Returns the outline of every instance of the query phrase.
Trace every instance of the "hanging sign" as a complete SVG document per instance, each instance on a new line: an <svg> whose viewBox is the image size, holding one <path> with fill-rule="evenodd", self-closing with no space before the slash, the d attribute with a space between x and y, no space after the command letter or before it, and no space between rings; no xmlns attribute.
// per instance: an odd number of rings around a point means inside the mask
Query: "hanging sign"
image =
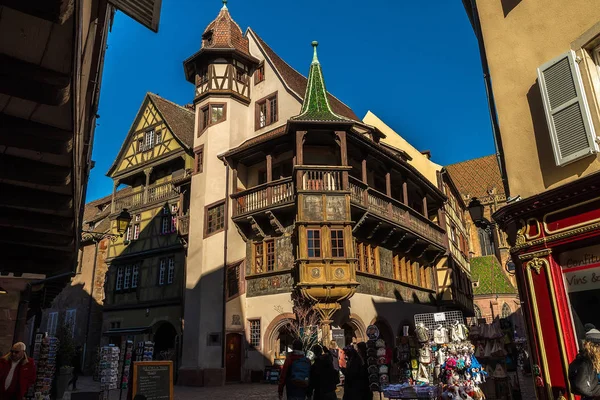
<svg viewBox="0 0 600 400"><path fill-rule="evenodd" d="M442 322L446 320L444 311L439 313L434 313L434 321L437 322Z"/></svg>

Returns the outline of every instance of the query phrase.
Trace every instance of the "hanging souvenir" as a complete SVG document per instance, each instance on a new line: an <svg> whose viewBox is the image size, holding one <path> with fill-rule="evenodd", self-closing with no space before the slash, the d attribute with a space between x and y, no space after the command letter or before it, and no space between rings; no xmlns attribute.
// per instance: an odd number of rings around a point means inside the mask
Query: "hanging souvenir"
<svg viewBox="0 0 600 400"><path fill-rule="evenodd" d="M497 363L493 375L494 378L498 379L502 379L507 378L507 375L504 369L501 364L502 363Z"/></svg>
<svg viewBox="0 0 600 400"><path fill-rule="evenodd" d="M378 373L381 374L388 374L389 368L387 365L380 365L379 368Z"/></svg>
<svg viewBox="0 0 600 400"><path fill-rule="evenodd" d="M443 344L448 343L448 332L446 328L441 325L439 325L434 329L433 334L433 339L435 343L439 345Z"/></svg>
<svg viewBox="0 0 600 400"><path fill-rule="evenodd" d="M484 348L484 346L482 342L480 342L477 344L477 348L474 354L477 357L481 358L485 357Z"/></svg>
<svg viewBox="0 0 600 400"><path fill-rule="evenodd" d="M491 357L492 347L492 340L487 340L486 343L484 351L484 357Z"/></svg>
<svg viewBox="0 0 600 400"><path fill-rule="evenodd" d="M469 337L475 339L479 338L481 334L481 330L479 325L472 325L470 328L469 333Z"/></svg>
<svg viewBox="0 0 600 400"><path fill-rule="evenodd" d="M377 340L379 337L379 330L377 326L375 325L369 325L366 330L366 334L369 339L372 340Z"/></svg>
<svg viewBox="0 0 600 400"><path fill-rule="evenodd" d="M377 348L381 348L385 347L385 341L382 339L378 339L375 344Z"/></svg>
<svg viewBox="0 0 600 400"><path fill-rule="evenodd" d="M502 357L506 355L506 352L500 340L494 340L493 343L491 351L491 355L494 357Z"/></svg>
<svg viewBox="0 0 600 400"><path fill-rule="evenodd" d="M387 374L383 374L379 376L380 384L385 385L389 383L389 376Z"/></svg>
<svg viewBox="0 0 600 400"><path fill-rule="evenodd" d="M417 380L419 382L425 383L429 383L429 380L427 370L425 366L426 365L420 364L422 365L419 365Z"/></svg>
<svg viewBox="0 0 600 400"><path fill-rule="evenodd" d="M377 366L375 365L370 365L368 368L368 373L371 374L377 374L379 370Z"/></svg>
<svg viewBox="0 0 600 400"><path fill-rule="evenodd" d="M437 364L441 365L444 364L445 358L446 358L445 354L445 350L443 348L439 348L437 352L436 353L436 358Z"/></svg>
<svg viewBox="0 0 600 400"><path fill-rule="evenodd" d="M428 329L423 323L419 323L416 328L416 333L417 339L420 343L424 343L429 341L429 336Z"/></svg>
<svg viewBox="0 0 600 400"><path fill-rule="evenodd" d="M411 367L414 371L415 370L418 368L418 363L417 359L412 359L411 362Z"/></svg>
<svg viewBox="0 0 600 400"><path fill-rule="evenodd" d="M377 355L377 349L373 348L369 348L368 350L367 348L367 357L376 357Z"/></svg>
<svg viewBox="0 0 600 400"><path fill-rule="evenodd" d="M431 363L431 353L429 349L425 346L419 350L419 362L422 364L427 364Z"/></svg>
<svg viewBox="0 0 600 400"><path fill-rule="evenodd" d="M380 365L386 364L386 357L379 357L377 360L377 364Z"/></svg>
<svg viewBox="0 0 600 400"><path fill-rule="evenodd" d="M377 357L386 356L386 352L385 348L378 348L375 352Z"/></svg>

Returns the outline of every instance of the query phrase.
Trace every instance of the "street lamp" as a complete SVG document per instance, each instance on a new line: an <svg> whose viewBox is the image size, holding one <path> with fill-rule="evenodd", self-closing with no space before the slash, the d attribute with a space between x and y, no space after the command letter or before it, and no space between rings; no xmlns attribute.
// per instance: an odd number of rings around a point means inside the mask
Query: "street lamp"
<svg viewBox="0 0 600 400"><path fill-rule="evenodd" d="M96 242L100 241L105 238L109 238L114 242L118 238L123 236L127 229L129 225L131 220L131 216L127 209L123 209L120 214L116 217L117 227L117 233L119 234L114 234L106 232L99 232L84 230L82 232L90 235L92 239Z"/></svg>
<svg viewBox="0 0 600 400"><path fill-rule="evenodd" d="M468 208L471 218L475 224L489 225L489 221L484 217L484 207L479 200L474 196L469 203Z"/></svg>

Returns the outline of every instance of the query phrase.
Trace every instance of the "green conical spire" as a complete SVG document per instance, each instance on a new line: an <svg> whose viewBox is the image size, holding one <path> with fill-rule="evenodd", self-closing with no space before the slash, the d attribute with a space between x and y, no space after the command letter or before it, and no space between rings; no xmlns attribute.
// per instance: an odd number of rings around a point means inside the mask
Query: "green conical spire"
<svg viewBox="0 0 600 400"><path fill-rule="evenodd" d="M321 67L317 55L317 51L318 41L312 41L313 51L313 59L310 67L307 86L300 114L290 119L297 121L349 121L348 119L338 115L332 111L329 102Z"/></svg>

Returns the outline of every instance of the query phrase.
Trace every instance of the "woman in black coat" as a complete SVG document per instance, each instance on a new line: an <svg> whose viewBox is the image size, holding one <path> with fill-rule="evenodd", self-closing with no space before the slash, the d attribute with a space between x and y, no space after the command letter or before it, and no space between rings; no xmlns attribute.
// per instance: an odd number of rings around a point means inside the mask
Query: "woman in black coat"
<svg viewBox="0 0 600 400"><path fill-rule="evenodd" d="M334 368L332 358L329 353L323 354L323 350L320 345L316 345L311 349L315 356L314 362L311 367L309 388L307 393L309 398L311 395L313 400L337 400L336 389L339 382L339 373Z"/></svg>
<svg viewBox="0 0 600 400"><path fill-rule="evenodd" d="M372 395L369 388L368 375L366 360L366 344L363 352L361 348L364 343L359 343L358 351L352 348L345 350L346 356L348 357L346 368L342 370L345 377L344 384L344 393L343 400L361 400L372 399Z"/></svg>

